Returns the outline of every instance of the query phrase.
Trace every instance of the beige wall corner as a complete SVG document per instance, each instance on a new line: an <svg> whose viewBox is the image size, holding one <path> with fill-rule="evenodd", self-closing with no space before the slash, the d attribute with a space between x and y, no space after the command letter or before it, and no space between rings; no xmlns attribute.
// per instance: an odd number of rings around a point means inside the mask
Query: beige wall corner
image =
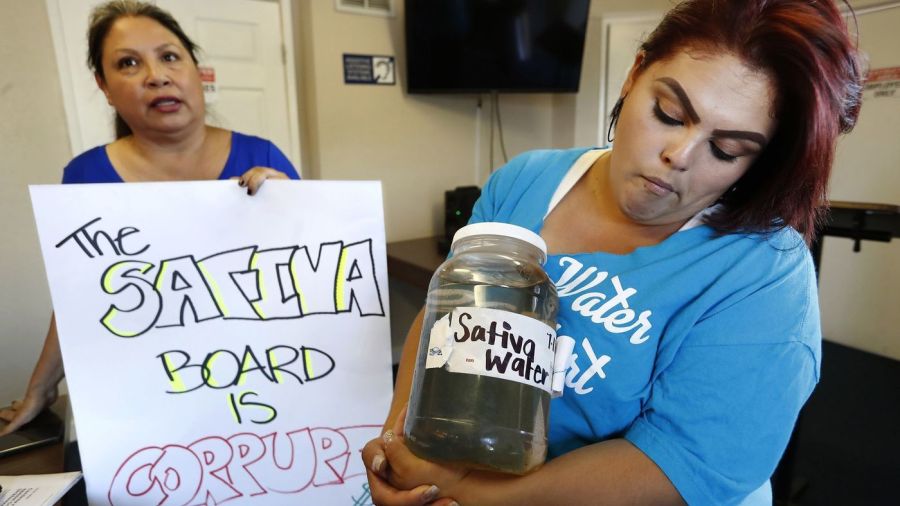
<svg viewBox="0 0 900 506"><path fill-rule="evenodd" d="M22 395L31 371L42 345L49 321L51 304L31 208L28 184L59 183L63 167L71 157L62 98L45 1L3 1L3 15L0 19L0 65L4 70L0 75L0 149L3 154L1 168L6 182L0 189L0 199L3 203L4 239L0 257L0 286L4 287L0 296L0 406Z"/></svg>

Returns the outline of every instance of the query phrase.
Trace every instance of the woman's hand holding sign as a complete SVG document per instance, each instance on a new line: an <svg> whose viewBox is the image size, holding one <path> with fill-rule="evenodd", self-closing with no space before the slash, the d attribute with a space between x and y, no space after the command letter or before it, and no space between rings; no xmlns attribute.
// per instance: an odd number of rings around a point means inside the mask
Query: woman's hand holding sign
<svg viewBox="0 0 900 506"><path fill-rule="evenodd" d="M248 188L248 195L255 195L266 180L271 179L279 179L286 180L290 178L284 173L275 169L267 167L255 166L247 171L238 178L231 178L238 180L239 186Z"/></svg>

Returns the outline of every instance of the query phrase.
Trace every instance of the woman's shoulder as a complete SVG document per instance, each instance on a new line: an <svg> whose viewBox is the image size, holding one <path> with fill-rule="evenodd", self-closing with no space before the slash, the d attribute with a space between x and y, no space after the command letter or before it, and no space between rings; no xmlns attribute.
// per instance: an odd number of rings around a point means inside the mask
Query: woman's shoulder
<svg viewBox="0 0 900 506"><path fill-rule="evenodd" d="M811 260L811 253L802 235L792 227L785 226L765 231L728 234L739 239L743 246L744 255L754 252L757 258L765 258L773 264L783 264L794 265Z"/></svg>
<svg viewBox="0 0 900 506"><path fill-rule="evenodd" d="M535 183L547 183L547 187L555 188L555 183L558 183L575 162L586 152L598 148L590 148L580 147L567 149L543 149L526 151L516 156L506 164L491 175L489 185L504 189L508 189L515 186L529 186Z"/></svg>
<svg viewBox="0 0 900 506"><path fill-rule="evenodd" d="M523 172L535 174L548 171L548 170L565 171L586 152L597 149L592 147L576 147L578 148L560 149L542 149L526 151L516 156L512 159L503 167L497 172Z"/></svg>
<svg viewBox="0 0 900 506"><path fill-rule="evenodd" d="M243 133L235 130L230 131L232 139L232 143L236 143L245 146L264 146L275 145L267 139L255 135Z"/></svg>
<svg viewBox="0 0 900 506"><path fill-rule="evenodd" d="M93 163L98 159L106 158L106 148L109 144L105 144L96 146L85 151L72 158L67 166L76 166Z"/></svg>
<svg viewBox="0 0 900 506"><path fill-rule="evenodd" d="M703 268L715 270L717 267L748 283L756 282L765 283L786 275L807 279L814 276L814 269L811 252L802 235L791 227L783 227L767 231L753 232L735 232L724 234L718 234L708 226L701 226L690 230L679 232L670 238L665 244L677 251L682 250L691 251L700 258L704 258Z"/></svg>
<svg viewBox="0 0 900 506"><path fill-rule="evenodd" d="M473 217L481 221L507 221L536 231L540 229L547 206L561 181L580 157L593 148L574 148L572 149L546 149L523 152L515 157L491 175L484 187Z"/></svg>
<svg viewBox="0 0 900 506"><path fill-rule="evenodd" d="M72 159L66 166L63 171L63 184L90 183L121 182L121 178L112 166L106 151L107 145L100 145L83 152Z"/></svg>
<svg viewBox="0 0 900 506"><path fill-rule="evenodd" d="M228 163L220 178L226 178L243 174L247 170L255 166L271 167L284 173L293 179L299 179L299 175L293 165L280 149L270 140L260 137L231 130L231 150Z"/></svg>
<svg viewBox="0 0 900 506"><path fill-rule="evenodd" d="M750 233L735 233L718 236L711 230L708 241L694 249L695 253L686 252L687 258L693 258L693 268L703 270L708 276L713 276L716 282L709 290L711 299L721 299L714 305L719 308L726 308L745 300L755 300L754 306L761 307L767 304L789 308L798 313L815 308L816 292L816 276L812 255L801 234L789 226L768 232ZM716 313L718 309L712 308L709 313ZM765 300L765 304L759 302Z"/></svg>

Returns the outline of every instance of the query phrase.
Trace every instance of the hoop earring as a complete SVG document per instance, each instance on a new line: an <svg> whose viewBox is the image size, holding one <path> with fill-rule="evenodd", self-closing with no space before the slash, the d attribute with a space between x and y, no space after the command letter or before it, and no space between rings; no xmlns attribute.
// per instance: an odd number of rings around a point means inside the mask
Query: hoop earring
<svg viewBox="0 0 900 506"><path fill-rule="evenodd" d="M625 96L627 96L627 94L619 98L615 104L610 114L610 122L607 134L607 141L611 143L614 141L613 130L616 124L622 109Z"/></svg>

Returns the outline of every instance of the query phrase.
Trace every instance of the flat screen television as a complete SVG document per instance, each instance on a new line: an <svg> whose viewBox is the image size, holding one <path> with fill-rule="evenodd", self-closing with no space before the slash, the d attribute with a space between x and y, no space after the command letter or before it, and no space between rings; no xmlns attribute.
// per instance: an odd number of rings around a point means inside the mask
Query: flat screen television
<svg viewBox="0 0 900 506"><path fill-rule="evenodd" d="M578 92L590 0L405 0L406 67L407 91L413 93L551 92Z"/></svg>

